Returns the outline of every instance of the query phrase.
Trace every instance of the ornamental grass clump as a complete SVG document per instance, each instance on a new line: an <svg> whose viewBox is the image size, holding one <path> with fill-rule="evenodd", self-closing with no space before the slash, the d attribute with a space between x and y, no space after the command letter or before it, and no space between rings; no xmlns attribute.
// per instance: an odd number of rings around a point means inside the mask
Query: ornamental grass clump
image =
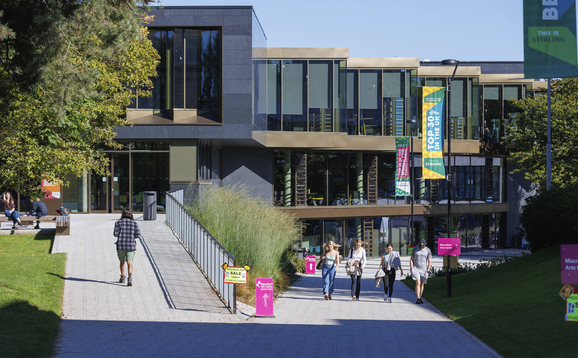
<svg viewBox="0 0 578 358"><path fill-rule="evenodd" d="M251 269L250 273L251 277L265 277L272 278L276 283L284 280L282 272L293 271L290 257L287 253L292 242L298 237L300 228L294 217L273 207L260 198L250 196L245 188L238 186L221 188L211 186L203 190L190 208L192 214L213 236L228 251L235 257L238 266L250 265Z"/></svg>

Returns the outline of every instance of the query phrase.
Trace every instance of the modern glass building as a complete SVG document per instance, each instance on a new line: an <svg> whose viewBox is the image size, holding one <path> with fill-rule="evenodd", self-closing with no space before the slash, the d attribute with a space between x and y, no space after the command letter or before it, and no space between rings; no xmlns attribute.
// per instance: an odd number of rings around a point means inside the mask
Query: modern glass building
<svg viewBox="0 0 578 358"><path fill-rule="evenodd" d="M109 150L110 175L100 176L88 173L63 190L62 204L74 212L119 212L126 204L141 212L143 191L157 191L158 209L163 211L166 191L184 187L192 197L203 186L225 186L243 184L250 192L297 216L303 224L303 234L295 243L295 247L305 247L318 254L324 242L330 239L342 244L346 252L356 238L364 239L369 256L376 256L384 252L386 243L390 242L404 255L418 239L425 238L433 249L436 238L447 236L448 196L451 202L452 217L450 235L461 237L464 245L480 245L494 248L515 246L519 209L525 193L520 178L511 176L507 157L500 149L500 142L516 110L509 100L531 96L542 83L523 79L523 64L518 62L461 62L451 83L451 108L445 108L451 142L452 192L448 195L448 180L422 180L421 88L425 86L447 87L455 68L415 58L350 58L347 48L268 48L264 31L250 6L205 6L201 7L165 7L151 10L155 21L149 25L151 38L161 57L152 98L139 98L127 110L127 118L134 126L117 128L117 139L123 146L123 150ZM395 137L410 136L414 147L412 185L414 198L395 195L396 150ZM416 125L407 122L415 117Z"/></svg>

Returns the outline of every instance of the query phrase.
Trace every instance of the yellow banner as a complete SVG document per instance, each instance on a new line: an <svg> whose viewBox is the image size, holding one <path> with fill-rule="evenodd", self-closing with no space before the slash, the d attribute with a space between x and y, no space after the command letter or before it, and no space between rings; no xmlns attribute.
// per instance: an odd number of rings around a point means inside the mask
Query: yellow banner
<svg viewBox="0 0 578 358"><path fill-rule="evenodd" d="M422 146L422 165L423 169L422 176L423 179L445 179L444 155L443 151L444 139L444 115L445 87L422 87L422 131L423 135Z"/></svg>
<svg viewBox="0 0 578 358"><path fill-rule="evenodd" d="M246 284L247 282L247 278L246 269L243 267L239 267L229 266L224 269L224 283L231 284Z"/></svg>

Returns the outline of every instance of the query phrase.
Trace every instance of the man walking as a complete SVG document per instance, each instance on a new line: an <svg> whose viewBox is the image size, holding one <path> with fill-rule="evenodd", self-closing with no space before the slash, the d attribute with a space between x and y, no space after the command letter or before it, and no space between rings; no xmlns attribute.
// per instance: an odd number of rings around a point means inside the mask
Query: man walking
<svg viewBox="0 0 578 358"><path fill-rule="evenodd" d="M421 298L423 294L424 286L427 281L428 273L431 268L432 262L432 254L430 249L426 245L426 240L421 239L418 247L413 249L410 259L410 273L416 284L415 289L416 295L417 297L416 304L421 304L423 303Z"/></svg>

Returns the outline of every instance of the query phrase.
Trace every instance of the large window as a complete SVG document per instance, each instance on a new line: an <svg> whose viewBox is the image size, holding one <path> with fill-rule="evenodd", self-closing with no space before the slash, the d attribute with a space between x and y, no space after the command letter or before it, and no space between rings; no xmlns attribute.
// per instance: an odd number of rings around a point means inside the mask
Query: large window
<svg viewBox="0 0 578 358"><path fill-rule="evenodd" d="M216 122L221 122L222 76L221 66L222 60L222 48L221 31L217 29L193 29L189 28L159 29L150 29L149 37L160 56L160 62L157 68L158 77L153 78L153 93L151 98L139 97L133 108L142 109L152 109L154 115L164 118L173 119L183 117L177 112L182 110L196 111L195 114L187 112L184 116L193 116Z"/></svg>

